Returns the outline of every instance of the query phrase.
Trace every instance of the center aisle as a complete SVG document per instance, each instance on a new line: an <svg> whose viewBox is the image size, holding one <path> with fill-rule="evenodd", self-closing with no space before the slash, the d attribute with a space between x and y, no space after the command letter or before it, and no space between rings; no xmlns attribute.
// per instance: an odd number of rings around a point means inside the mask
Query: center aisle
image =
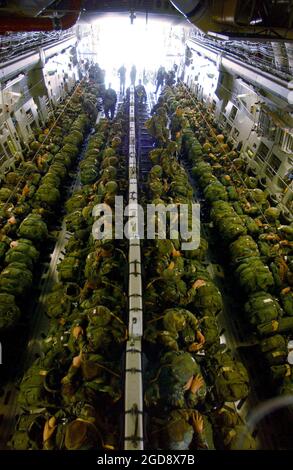
<svg viewBox="0 0 293 470"><path fill-rule="evenodd" d="M125 413L124 446L125 450L143 450L143 403L142 370L141 356L143 329L142 294L141 271L141 256L140 239L138 231L138 193L136 143L135 116L135 98L133 85L130 89L129 116L129 207L128 211L129 223L129 317L128 331L129 337L126 347L125 393Z"/></svg>

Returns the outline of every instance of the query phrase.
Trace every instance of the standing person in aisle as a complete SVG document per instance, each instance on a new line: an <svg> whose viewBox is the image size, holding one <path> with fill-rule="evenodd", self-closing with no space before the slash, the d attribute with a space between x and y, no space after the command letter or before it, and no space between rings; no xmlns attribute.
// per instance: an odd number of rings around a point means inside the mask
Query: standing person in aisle
<svg viewBox="0 0 293 470"><path fill-rule="evenodd" d="M171 86L173 86L175 83L175 72L172 68L167 74L166 76L166 80L165 81L166 85Z"/></svg>
<svg viewBox="0 0 293 470"><path fill-rule="evenodd" d="M105 78L105 71L100 68L99 64L91 64L88 71L89 75L89 79L93 82L95 82L100 85L100 84L104 84Z"/></svg>
<svg viewBox="0 0 293 470"><path fill-rule="evenodd" d="M118 73L120 81L120 94L121 92L123 96L125 92L126 73L126 68L123 63L123 65L118 69Z"/></svg>
<svg viewBox="0 0 293 470"><path fill-rule="evenodd" d="M82 95L81 98L81 102L85 111L88 115L91 120L96 121L98 115L98 111L97 108L93 102L84 95Z"/></svg>
<svg viewBox="0 0 293 470"><path fill-rule="evenodd" d="M164 83L164 81L166 74L165 68L162 66L160 66L157 73L156 80L156 89L155 93L157 93L160 87L163 87Z"/></svg>
<svg viewBox="0 0 293 470"><path fill-rule="evenodd" d="M115 112L115 109L117 101L117 95L114 89L111 88L111 83L109 83L109 88L105 91L103 99L103 104L105 116L108 120L109 118L113 120Z"/></svg>
<svg viewBox="0 0 293 470"><path fill-rule="evenodd" d="M138 104L141 104L146 103L147 100L147 96L146 91L144 85L142 85L142 81L140 80L139 79L139 83L135 88L135 96L138 102Z"/></svg>
<svg viewBox="0 0 293 470"><path fill-rule="evenodd" d="M134 64L131 69L130 74L131 85L135 86L136 76L137 70L136 72L136 67Z"/></svg>

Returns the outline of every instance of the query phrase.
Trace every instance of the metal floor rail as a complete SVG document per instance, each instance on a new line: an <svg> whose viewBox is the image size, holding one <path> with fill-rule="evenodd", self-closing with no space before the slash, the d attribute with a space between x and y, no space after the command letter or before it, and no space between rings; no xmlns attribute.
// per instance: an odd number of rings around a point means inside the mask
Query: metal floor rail
<svg viewBox="0 0 293 470"><path fill-rule="evenodd" d="M129 185L128 218L129 230L128 234L129 240L129 336L126 346L125 392L125 415L124 438L124 446L125 450L143 450L144 439L143 430L143 394L142 371L142 361L141 357L142 351L143 320L142 303L141 257L141 250L139 233L138 210L138 192L136 147L134 87L130 86L130 93L129 118Z"/></svg>

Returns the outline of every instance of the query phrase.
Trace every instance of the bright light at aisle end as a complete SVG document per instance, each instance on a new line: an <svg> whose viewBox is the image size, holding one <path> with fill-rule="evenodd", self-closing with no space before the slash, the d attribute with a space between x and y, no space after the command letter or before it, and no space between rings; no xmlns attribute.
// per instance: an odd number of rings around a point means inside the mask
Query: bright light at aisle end
<svg viewBox="0 0 293 470"><path fill-rule="evenodd" d="M129 75L131 66L135 65L137 69L137 80L143 76L143 71L151 73L155 73L160 65L168 66L169 62L166 56L170 51L170 36L171 26L167 22L151 21L146 25L145 19L138 18L134 20L134 24L131 25L128 17L113 17L100 20L94 25L97 33L97 61L101 67L106 70L106 82L112 81L113 86L118 84L117 75L117 71L123 63L127 69L127 81L129 85Z"/></svg>

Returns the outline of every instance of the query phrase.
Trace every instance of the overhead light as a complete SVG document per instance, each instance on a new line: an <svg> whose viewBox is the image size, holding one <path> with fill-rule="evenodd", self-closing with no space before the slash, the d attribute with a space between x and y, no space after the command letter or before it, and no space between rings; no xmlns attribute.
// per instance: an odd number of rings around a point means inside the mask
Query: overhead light
<svg viewBox="0 0 293 470"><path fill-rule="evenodd" d="M11 95L17 97L21 97L22 95L22 93L14 92L12 91L8 93Z"/></svg>
<svg viewBox="0 0 293 470"><path fill-rule="evenodd" d="M250 20L250 25L254 25L262 23L263 19L261 18L257 18L259 19L255 19L251 21Z"/></svg>
<svg viewBox="0 0 293 470"><path fill-rule="evenodd" d="M238 93L237 98L242 99L240 98L244 98L250 95L249 93L244 93L246 94L239 94Z"/></svg>
<svg viewBox="0 0 293 470"><path fill-rule="evenodd" d="M9 80L11 81L6 82L5 87L4 86L3 90L7 90L9 88L13 86L23 79L26 76L23 74L18 75L15 79Z"/></svg>

